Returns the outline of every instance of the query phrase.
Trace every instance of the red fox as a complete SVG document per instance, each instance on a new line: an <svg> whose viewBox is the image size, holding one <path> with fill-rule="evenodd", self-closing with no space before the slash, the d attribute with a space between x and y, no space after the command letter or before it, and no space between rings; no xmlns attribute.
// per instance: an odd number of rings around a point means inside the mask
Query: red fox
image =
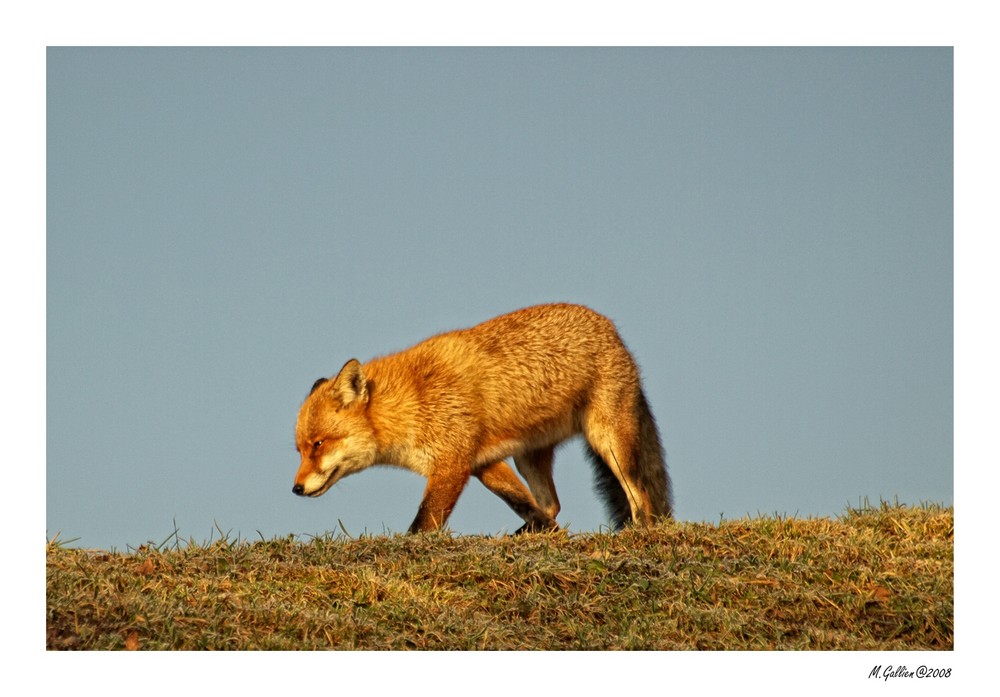
<svg viewBox="0 0 1000 697"><path fill-rule="evenodd" d="M630 522L645 526L672 515L671 489L657 428L641 386L637 365L609 319L581 305L552 304L526 308L495 318L471 328L436 335L408 349L361 364L356 358L348 361L334 379L317 379L299 412L295 438L301 460L292 491L297 495L317 497L344 477L376 464L397 465L427 477L427 487L409 532L436 530L445 524L469 478L474 475L526 522L517 532L554 529L560 507L552 476L554 446L581 432L596 474L596 487L606 505L615 530ZM504 459L511 457L527 484L526 488Z"/></svg>

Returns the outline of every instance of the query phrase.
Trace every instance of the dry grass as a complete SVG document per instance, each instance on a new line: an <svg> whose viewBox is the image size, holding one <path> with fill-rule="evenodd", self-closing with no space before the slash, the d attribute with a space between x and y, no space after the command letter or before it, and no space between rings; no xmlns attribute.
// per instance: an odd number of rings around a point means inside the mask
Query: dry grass
<svg viewBox="0 0 1000 697"><path fill-rule="evenodd" d="M49 649L651 649L817 649L878 650L953 649L953 510L934 506L912 508L882 504L880 508L851 511L838 520L763 517L710 524L674 523L652 530L627 530L618 534L544 534L495 538L436 535L234 541L139 548L129 554L70 549L52 541L47 546L47 644Z"/></svg>

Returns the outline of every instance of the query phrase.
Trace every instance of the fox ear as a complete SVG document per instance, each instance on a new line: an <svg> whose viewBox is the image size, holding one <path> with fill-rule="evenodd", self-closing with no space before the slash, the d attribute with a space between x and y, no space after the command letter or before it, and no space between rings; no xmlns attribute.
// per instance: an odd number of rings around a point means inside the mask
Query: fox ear
<svg viewBox="0 0 1000 697"><path fill-rule="evenodd" d="M321 377L315 381L309 393L311 395L322 385L329 381L327 378L323 378Z"/></svg>
<svg viewBox="0 0 1000 697"><path fill-rule="evenodd" d="M368 399L367 381L360 363L355 359L350 359L343 367L335 379L333 385L333 391L339 398L343 406L349 406L357 402L366 403Z"/></svg>

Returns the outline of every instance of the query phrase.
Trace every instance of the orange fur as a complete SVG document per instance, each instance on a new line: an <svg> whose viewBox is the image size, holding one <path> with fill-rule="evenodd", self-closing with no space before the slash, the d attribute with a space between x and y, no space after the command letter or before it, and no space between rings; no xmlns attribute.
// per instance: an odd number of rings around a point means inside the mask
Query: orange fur
<svg viewBox="0 0 1000 697"><path fill-rule="evenodd" d="M295 439L302 461L292 490L299 495L319 496L343 477L376 464L398 465L427 477L428 484L410 532L438 529L445 523L470 476L475 476L525 520L525 530L554 528L559 505L551 475L553 446L582 432L595 463L598 480L616 528L631 520L645 525L671 515L671 492L658 433L640 384L638 368L610 320L580 305L555 304L525 308L469 328L437 335L403 351L361 364L352 358L333 379L318 381L300 409ZM527 488L505 462L510 457L528 483Z"/></svg>

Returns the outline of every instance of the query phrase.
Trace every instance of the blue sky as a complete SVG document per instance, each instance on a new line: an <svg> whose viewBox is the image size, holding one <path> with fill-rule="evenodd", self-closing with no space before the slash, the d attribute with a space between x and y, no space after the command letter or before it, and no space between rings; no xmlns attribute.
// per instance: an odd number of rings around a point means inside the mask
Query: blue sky
<svg viewBox="0 0 1000 697"><path fill-rule="evenodd" d="M346 479L317 501L290 494L297 461L292 435L297 409L316 376L333 374L349 357L370 358L525 305L555 300L585 303L613 318L640 365L666 449L680 520L713 520L759 514L836 515L863 499L953 503L953 86L951 49L99 49L49 48L47 56L47 397L46 530L84 546L125 548L172 534L203 541L223 530L246 537L321 533L344 527L353 534L404 531L414 515L425 482L407 471L379 468ZM578 443L557 451L556 480L563 506L560 521L574 531L595 530L606 521ZM503 503L473 480L449 521L458 533L498 533L521 524Z"/></svg>

